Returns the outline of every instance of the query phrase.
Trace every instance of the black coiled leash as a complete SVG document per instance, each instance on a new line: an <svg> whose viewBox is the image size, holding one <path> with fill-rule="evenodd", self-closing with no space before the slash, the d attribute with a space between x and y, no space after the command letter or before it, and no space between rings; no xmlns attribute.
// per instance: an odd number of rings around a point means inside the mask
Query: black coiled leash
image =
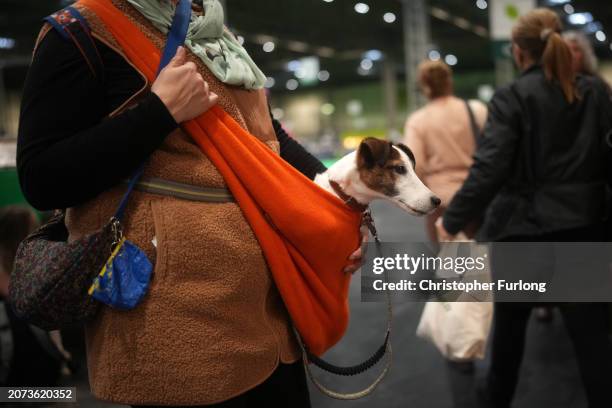
<svg viewBox="0 0 612 408"><path fill-rule="evenodd" d="M340 366L332 364L311 353L307 350L295 328L293 328L302 352L304 366L308 376L315 386L324 394L334 399L347 400L353 400L365 397L374 391L376 387L380 384L388 372L390 368L392 360L392 349L390 341L392 322L392 307L390 294L386 290L387 302L387 329L383 344L379 347L373 355L363 362L359 364L351 366ZM378 376L369 386L362 390L352 393L340 393L329 389L319 382L314 376L310 369L311 363L325 371L340 376L353 376L363 373L373 367L387 355L386 362L384 368ZM382 255L381 243L378 236L369 207L363 211L362 224L368 228L374 239L376 247L377 255ZM385 271L385 280L387 280L387 274Z"/></svg>

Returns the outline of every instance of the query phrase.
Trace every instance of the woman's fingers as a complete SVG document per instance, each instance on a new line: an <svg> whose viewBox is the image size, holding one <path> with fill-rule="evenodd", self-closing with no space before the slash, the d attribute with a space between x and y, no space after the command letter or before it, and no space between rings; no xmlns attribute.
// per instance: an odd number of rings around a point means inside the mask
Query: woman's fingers
<svg viewBox="0 0 612 408"><path fill-rule="evenodd" d="M357 271L362 265L364 261L364 258L367 246L365 245L368 241L369 232L367 228L363 228L360 230L361 234L361 243L360 247L351 254L348 259L351 262L344 269L344 273L353 273Z"/></svg>
<svg viewBox="0 0 612 408"><path fill-rule="evenodd" d="M351 264L344 268L344 273L353 273L357 271L361 266L361 263L353 263L355 264Z"/></svg>
<svg viewBox="0 0 612 408"><path fill-rule="evenodd" d="M216 104L218 100L218 95L212 92L210 92L206 98L206 102L205 103L207 107L206 110L208 110L208 109Z"/></svg>
<svg viewBox="0 0 612 408"><path fill-rule="evenodd" d="M169 65L163 70L154 82L151 89L153 93L157 94L177 123L181 123L185 121L190 120L200 115L218 102L218 96L211 91L209 85L198 71L197 65L192 61L187 61L187 51L183 48L179 48L176 54Z"/></svg>
<svg viewBox="0 0 612 408"><path fill-rule="evenodd" d="M359 248L349 256L348 260L351 261L355 261L359 260L363 257L363 253L362 248Z"/></svg>
<svg viewBox="0 0 612 408"><path fill-rule="evenodd" d="M185 61L186 57L186 52L184 48L185 47L179 46L175 55L169 63L168 66L173 67L177 67L183 65Z"/></svg>

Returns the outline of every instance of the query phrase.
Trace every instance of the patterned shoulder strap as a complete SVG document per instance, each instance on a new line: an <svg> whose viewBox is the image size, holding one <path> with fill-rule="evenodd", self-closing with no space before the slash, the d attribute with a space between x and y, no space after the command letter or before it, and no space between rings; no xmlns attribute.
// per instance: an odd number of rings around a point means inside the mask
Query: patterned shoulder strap
<svg viewBox="0 0 612 408"><path fill-rule="evenodd" d="M46 22L62 36L65 40L73 42L85 60L93 76L98 80L102 81L104 77L104 68L102 60L95 42L91 34L91 30L87 21L76 8L69 6L42 19Z"/></svg>

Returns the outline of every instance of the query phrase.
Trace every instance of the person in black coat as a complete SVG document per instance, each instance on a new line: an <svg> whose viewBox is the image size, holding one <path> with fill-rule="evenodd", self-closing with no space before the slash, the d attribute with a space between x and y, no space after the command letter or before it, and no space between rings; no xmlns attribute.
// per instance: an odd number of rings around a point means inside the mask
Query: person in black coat
<svg viewBox="0 0 612 408"><path fill-rule="evenodd" d="M603 221L606 215L607 163L609 150L605 136L610 129L612 106L604 84L593 77L576 77L572 70L570 50L560 36L561 24L556 14L548 9L536 9L522 16L514 27L512 37L513 56L521 72L519 78L496 92L490 104L488 121L468 177L451 202L438 228L440 240L449 240L473 221L485 216L478 236L479 240L519 242L604 241ZM575 349L582 378L590 408L612 406L612 399L609 389L612 372L612 351L607 336L605 304L582 303L559 305ZM528 319L534 304L495 303L495 323L492 335L492 361L487 383L488 398L495 408L506 408L510 406L517 383ZM494 275L496 264L495 255L492 260Z"/></svg>

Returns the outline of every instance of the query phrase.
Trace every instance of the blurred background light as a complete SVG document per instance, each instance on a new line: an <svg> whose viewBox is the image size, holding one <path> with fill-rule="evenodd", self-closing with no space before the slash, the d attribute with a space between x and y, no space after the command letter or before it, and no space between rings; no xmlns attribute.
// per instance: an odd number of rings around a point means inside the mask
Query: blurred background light
<svg viewBox="0 0 612 408"><path fill-rule="evenodd" d="M485 0L477 0L476 3L476 7L482 10L483 10L487 9L488 5L487 1Z"/></svg>
<svg viewBox="0 0 612 408"><path fill-rule="evenodd" d="M264 86L269 89L270 88L274 87L276 81L275 80L273 77L267 77L266 81Z"/></svg>
<svg viewBox="0 0 612 408"><path fill-rule="evenodd" d="M436 50L430 50L428 54L428 58L433 61L437 61L440 60L441 56L440 52Z"/></svg>
<svg viewBox="0 0 612 408"><path fill-rule="evenodd" d="M361 61L360 66L362 68L365 70L369 70L373 68L373 61L369 59L366 58Z"/></svg>
<svg viewBox="0 0 612 408"><path fill-rule="evenodd" d="M368 59L374 61L378 61L382 59L383 55L381 51L376 49L372 49L364 53L363 56L364 59Z"/></svg>
<svg viewBox="0 0 612 408"><path fill-rule="evenodd" d="M301 62L298 60L292 60L287 64L287 68L288 70L293 72L298 70L301 66Z"/></svg>
<svg viewBox="0 0 612 408"><path fill-rule="evenodd" d="M588 23L584 29L586 32L591 34L595 33L603 28L602 24L599 22L595 21L595 22Z"/></svg>
<svg viewBox="0 0 612 408"><path fill-rule="evenodd" d="M299 79L300 84L305 85L314 85L317 81L318 75L320 71L320 62L318 57L314 56L310 56L299 59L299 68L296 70L294 72L295 77Z"/></svg>
<svg viewBox="0 0 612 408"><path fill-rule="evenodd" d="M284 117L284 110L281 108L273 108L272 110L272 114L275 120L282 120Z"/></svg>
<svg viewBox="0 0 612 408"><path fill-rule="evenodd" d="M449 65L450 66L455 66L458 62L458 60L456 56L452 54L449 54L445 56L445 63Z"/></svg>
<svg viewBox="0 0 612 408"><path fill-rule="evenodd" d="M395 14L391 12L388 12L383 15L383 20L387 23L392 23L396 21L396 19L397 19Z"/></svg>
<svg viewBox="0 0 612 408"><path fill-rule="evenodd" d="M351 116L358 116L362 114L363 110L363 104L360 100L354 99L347 101L346 108L347 113Z"/></svg>
<svg viewBox="0 0 612 408"><path fill-rule="evenodd" d="M330 79L330 74L329 72L325 70L321 70L317 75L318 80L324 82Z"/></svg>
<svg viewBox="0 0 612 408"><path fill-rule="evenodd" d="M263 43L263 50L268 53L274 51L275 47L275 43L271 41L270 41Z"/></svg>
<svg viewBox="0 0 612 408"><path fill-rule="evenodd" d="M574 13L568 16L568 20L571 24L578 25L584 25L593 21L593 17L591 13L585 12L581 12L583 13Z"/></svg>
<svg viewBox="0 0 612 408"><path fill-rule="evenodd" d="M16 42L14 39L5 37L0 37L0 49L11 49L15 47Z"/></svg>
<svg viewBox="0 0 612 408"><path fill-rule="evenodd" d="M298 88L299 84L297 80L295 79L289 79L286 83L286 88L291 91L295 90Z"/></svg>
<svg viewBox="0 0 612 408"><path fill-rule="evenodd" d="M360 14L364 14L368 13L369 9L370 9L369 5L365 3L359 2L360 3L356 3L354 7L355 11Z"/></svg>
<svg viewBox="0 0 612 408"><path fill-rule="evenodd" d="M329 103L324 103L321 107L320 109L322 114L327 116L332 115L335 111L335 107L333 104Z"/></svg>

